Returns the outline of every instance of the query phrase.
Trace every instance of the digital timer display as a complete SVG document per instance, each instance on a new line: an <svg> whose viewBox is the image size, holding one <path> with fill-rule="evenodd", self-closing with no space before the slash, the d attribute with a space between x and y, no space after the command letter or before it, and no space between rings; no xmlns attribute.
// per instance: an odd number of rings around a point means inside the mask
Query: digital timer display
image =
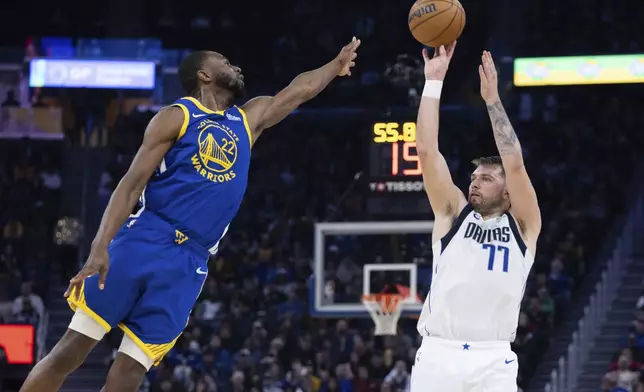
<svg viewBox="0 0 644 392"><path fill-rule="evenodd" d="M373 124L371 136L370 157L371 176L381 178L385 177L412 176L421 176L421 171L419 159L416 148L416 123L412 122L378 122Z"/></svg>
<svg viewBox="0 0 644 392"><path fill-rule="evenodd" d="M373 139L374 143L384 143L407 142L416 142L416 123L412 122L401 123L393 122L389 122L387 123L382 122L373 124Z"/></svg>

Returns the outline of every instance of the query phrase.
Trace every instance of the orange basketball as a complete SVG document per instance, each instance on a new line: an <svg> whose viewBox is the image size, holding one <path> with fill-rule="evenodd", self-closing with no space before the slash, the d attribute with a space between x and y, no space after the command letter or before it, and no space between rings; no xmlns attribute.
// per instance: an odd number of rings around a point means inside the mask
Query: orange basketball
<svg viewBox="0 0 644 392"><path fill-rule="evenodd" d="M441 45L447 45L456 40L461 34L464 28L466 19L465 12L461 4L458 0L417 0L413 5L409 13L408 21L409 29L416 40L426 46L433 47L437 47Z"/></svg>

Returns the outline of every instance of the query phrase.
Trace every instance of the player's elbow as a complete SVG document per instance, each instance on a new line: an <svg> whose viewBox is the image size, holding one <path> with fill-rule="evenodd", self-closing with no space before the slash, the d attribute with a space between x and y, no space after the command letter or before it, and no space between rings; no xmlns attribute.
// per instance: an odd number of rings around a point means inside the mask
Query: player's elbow
<svg viewBox="0 0 644 392"><path fill-rule="evenodd" d="M133 173L129 170L122 178L114 192L115 193L119 192L127 198L130 203L133 199L138 200L140 196L143 192L147 183L147 178L136 173Z"/></svg>

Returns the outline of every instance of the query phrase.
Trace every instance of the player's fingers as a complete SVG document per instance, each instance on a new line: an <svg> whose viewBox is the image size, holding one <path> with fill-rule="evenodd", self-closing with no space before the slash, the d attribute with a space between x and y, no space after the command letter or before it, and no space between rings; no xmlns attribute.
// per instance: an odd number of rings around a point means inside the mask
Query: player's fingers
<svg viewBox="0 0 644 392"><path fill-rule="evenodd" d="M352 60L356 58L357 57L357 53L354 52L351 57Z"/></svg>
<svg viewBox="0 0 644 392"><path fill-rule="evenodd" d="M88 278L94 275L98 272L97 268L89 266L84 266L77 274L72 280L74 280L79 281L77 280L83 281Z"/></svg>
<svg viewBox="0 0 644 392"><path fill-rule="evenodd" d="M441 45L439 48L439 56L446 56L446 51L445 46Z"/></svg>
<svg viewBox="0 0 644 392"><path fill-rule="evenodd" d="M74 286L70 283L68 286L68 287L65 292L64 295L65 298L68 298L72 291L73 287Z"/></svg>
<svg viewBox="0 0 644 392"><path fill-rule="evenodd" d="M489 78L493 80L496 79L497 71L496 73L496 68L494 63L488 51L486 54L486 61L487 67L486 72Z"/></svg>
<svg viewBox="0 0 644 392"><path fill-rule="evenodd" d="M349 67L351 67L355 66L355 61L354 63L353 61L349 63Z"/></svg>
<svg viewBox="0 0 644 392"><path fill-rule="evenodd" d="M487 78L482 65L479 65L478 69L481 81L483 83L487 82Z"/></svg>
<svg viewBox="0 0 644 392"><path fill-rule="evenodd" d="M454 41L448 46L447 53L448 59L451 59L452 55L453 57L454 52L457 42L458 41Z"/></svg>
<svg viewBox="0 0 644 392"><path fill-rule="evenodd" d="M490 67L489 62L484 52L483 55L481 57L481 62L486 75L487 77L491 76L491 71Z"/></svg>
<svg viewBox="0 0 644 392"><path fill-rule="evenodd" d="M353 45L352 48L353 51L356 51L361 44L361 40L354 37L354 41L355 40L352 45Z"/></svg>
<svg viewBox="0 0 644 392"><path fill-rule="evenodd" d="M495 70L495 66L494 61L490 52L488 51L486 51L485 55L487 59L487 61L489 65L492 69L493 70Z"/></svg>
<svg viewBox="0 0 644 392"><path fill-rule="evenodd" d="M79 301L80 299L81 294L82 282L80 282L73 284L72 290L75 300Z"/></svg>
<svg viewBox="0 0 644 392"><path fill-rule="evenodd" d="M492 57L491 53L488 52L489 61L491 70L493 74L494 77L496 77L497 73L497 71L495 63Z"/></svg>
<svg viewBox="0 0 644 392"><path fill-rule="evenodd" d="M422 53L423 58L425 62L430 61L430 59L427 48L423 48Z"/></svg>
<svg viewBox="0 0 644 392"><path fill-rule="evenodd" d="M103 290L105 286L106 277L108 272L109 272L109 267L104 267L99 271L99 275L98 286L100 290Z"/></svg>

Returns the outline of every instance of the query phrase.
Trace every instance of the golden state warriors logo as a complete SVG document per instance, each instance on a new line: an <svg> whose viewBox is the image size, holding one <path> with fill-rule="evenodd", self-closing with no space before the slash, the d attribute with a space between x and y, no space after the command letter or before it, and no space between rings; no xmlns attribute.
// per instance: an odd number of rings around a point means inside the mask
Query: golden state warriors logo
<svg viewBox="0 0 644 392"><path fill-rule="evenodd" d="M211 120L204 120L197 126L200 131L198 138L198 142L199 152L192 157L192 162L194 167L201 176L213 182L225 182L233 179L237 176L232 169L237 159L239 139L231 129L223 125Z"/></svg>

